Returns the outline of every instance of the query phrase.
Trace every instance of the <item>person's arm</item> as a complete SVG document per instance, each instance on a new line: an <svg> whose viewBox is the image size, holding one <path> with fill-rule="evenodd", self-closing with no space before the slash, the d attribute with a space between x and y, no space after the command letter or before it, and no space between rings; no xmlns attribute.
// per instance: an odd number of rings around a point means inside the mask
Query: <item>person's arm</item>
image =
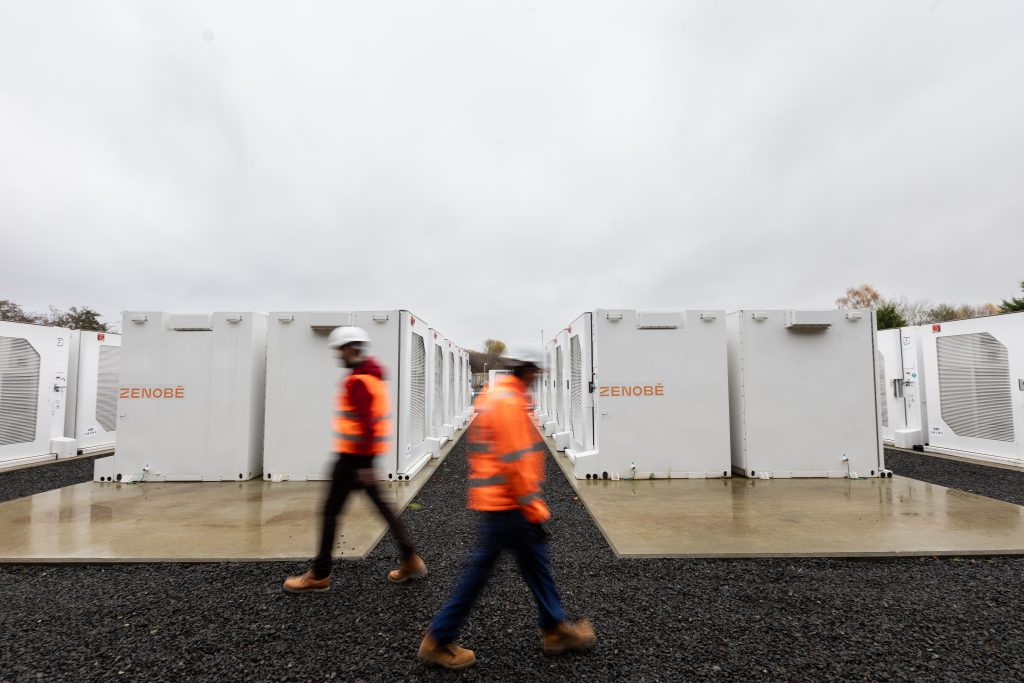
<svg viewBox="0 0 1024 683"><path fill-rule="evenodd" d="M373 454L374 423L372 411L372 396L365 383L358 379L349 384L349 400L354 410L359 427L359 440L354 448L354 453L361 454Z"/></svg>
<svg viewBox="0 0 1024 683"><path fill-rule="evenodd" d="M510 407L499 411L494 417L496 422L495 429L496 433L525 435L516 441L503 438L502 443L507 444L507 450L497 455L502 460L509 487L519 508L530 523L539 524L549 519L550 514L542 496L540 471L543 472L543 462L538 463L538 459L543 457L538 451L539 436L534 433L531 422L528 429L524 429L523 420L529 420L526 414L516 408Z"/></svg>

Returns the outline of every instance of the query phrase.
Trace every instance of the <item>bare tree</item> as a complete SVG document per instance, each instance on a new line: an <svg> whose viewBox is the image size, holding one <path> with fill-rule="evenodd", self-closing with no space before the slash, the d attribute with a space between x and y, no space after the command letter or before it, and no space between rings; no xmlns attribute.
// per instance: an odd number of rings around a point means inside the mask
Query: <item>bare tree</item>
<svg viewBox="0 0 1024 683"><path fill-rule="evenodd" d="M909 326L915 326L929 322L929 312L933 306L928 300L911 300L905 297L900 297L888 300L884 303L891 304Z"/></svg>
<svg viewBox="0 0 1024 683"><path fill-rule="evenodd" d="M38 323L40 319L38 315L25 312L21 306L10 300L0 300L0 321L4 321L24 323Z"/></svg>
<svg viewBox="0 0 1024 683"><path fill-rule="evenodd" d="M937 323L988 316L999 312L998 308L992 304L973 305L969 304L954 305L946 304L939 304L927 311L926 323Z"/></svg>
<svg viewBox="0 0 1024 683"><path fill-rule="evenodd" d="M876 308L882 301L882 295L871 285L865 283L858 287L851 287L847 288L845 295L839 298L835 302L838 308L863 309L869 309Z"/></svg>
<svg viewBox="0 0 1024 683"><path fill-rule="evenodd" d="M488 339L484 343L484 350L487 355L495 357L495 358L500 357L506 348L506 344L500 340Z"/></svg>
<svg viewBox="0 0 1024 683"><path fill-rule="evenodd" d="M99 321L99 313L87 306L77 307L73 306L67 311L62 311L51 305L47 314L38 314L25 312L21 306L10 300L0 300L0 320L5 321L26 323L80 330L108 331L108 325Z"/></svg>

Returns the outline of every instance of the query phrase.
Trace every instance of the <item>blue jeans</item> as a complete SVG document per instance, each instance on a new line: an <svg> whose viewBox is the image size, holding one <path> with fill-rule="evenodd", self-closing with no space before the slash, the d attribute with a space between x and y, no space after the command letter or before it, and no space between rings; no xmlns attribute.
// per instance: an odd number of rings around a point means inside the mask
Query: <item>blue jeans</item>
<svg viewBox="0 0 1024 683"><path fill-rule="evenodd" d="M546 543L538 537L536 527L528 522L519 510L480 513L477 544L460 576L455 591L431 623L429 630L432 637L442 645L455 641L462 624L487 581L491 570L502 550L508 548L514 553L520 573L533 594L539 613L539 626L546 631L564 621L565 617L555 583Z"/></svg>

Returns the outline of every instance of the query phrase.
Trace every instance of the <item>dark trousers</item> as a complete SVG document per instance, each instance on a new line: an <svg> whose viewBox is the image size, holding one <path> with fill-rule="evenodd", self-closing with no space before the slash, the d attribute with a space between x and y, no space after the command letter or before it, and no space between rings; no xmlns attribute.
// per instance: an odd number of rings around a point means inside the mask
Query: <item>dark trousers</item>
<svg viewBox="0 0 1024 683"><path fill-rule="evenodd" d="M503 550L507 548L513 552L520 572L532 593L539 612L539 626L545 631L564 621L565 617L555 583L546 543L539 535L536 527L528 522L519 510L481 513L476 548L471 554L452 595L431 623L429 630L434 639L445 645L456 640L461 626L486 583L493 565Z"/></svg>
<svg viewBox="0 0 1024 683"><path fill-rule="evenodd" d="M312 568L315 577L322 578L331 575L332 551L335 539L338 518L351 491L362 489L366 492L388 524L400 548L401 558L405 560L415 553L415 548L408 536L404 527L389 505L381 497L380 490L376 483L368 476L372 473L373 457L344 454L339 454L335 464L329 493L324 505L320 548ZM360 475L367 476L365 482Z"/></svg>

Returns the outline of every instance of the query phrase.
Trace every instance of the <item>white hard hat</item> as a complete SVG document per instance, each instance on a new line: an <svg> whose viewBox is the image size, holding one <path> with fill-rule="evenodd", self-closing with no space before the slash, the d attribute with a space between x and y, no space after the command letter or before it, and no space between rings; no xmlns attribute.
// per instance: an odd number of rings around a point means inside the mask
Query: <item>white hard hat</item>
<svg viewBox="0 0 1024 683"><path fill-rule="evenodd" d="M542 350L538 344L530 342L512 342L503 355L507 360L517 362L521 364L531 364L541 369L545 368L545 356Z"/></svg>
<svg viewBox="0 0 1024 683"><path fill-rule="evenodd" d="M369 335L364 329L353 326L336 327L330 334L328 340L328 346L332 348L339 348L352 343L368 343L371 341Z"/></svg>

